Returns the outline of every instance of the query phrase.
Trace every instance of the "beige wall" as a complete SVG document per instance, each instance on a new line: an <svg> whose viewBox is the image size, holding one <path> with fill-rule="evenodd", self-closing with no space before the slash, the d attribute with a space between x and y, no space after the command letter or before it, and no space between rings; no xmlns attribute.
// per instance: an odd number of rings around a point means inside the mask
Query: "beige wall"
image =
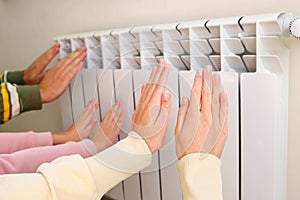
<svg viewBox="0 0 300 200"><path fill-rule="evenodd" d="M292 12L294 16L300 13L300 1L290 0L281 1L276 3L274 0L243 0L213 1L207 1L193 0L185 1L161 0L87 0L0 0L0 59L1 71L7 67L11 69L17 69L26 67L42 52L52 44L52 38L55 36L69 33L112 28L189 20L217 17L244 15L249 15L281 11L287 11ZM299 171L300 167L300 97L299 93L300 89L300 40L288 40L287 45L290 49L290 87L289 130L288 185L288 200L294 200L299 199L298 195L299 191L300 179ZM34 130L38 131L47 130L56 131L61 130L61 119L58 101L47 105L41 111L26 113L19 117L12 120L5 125L0 127L0 131L9 131Z"/></svg>

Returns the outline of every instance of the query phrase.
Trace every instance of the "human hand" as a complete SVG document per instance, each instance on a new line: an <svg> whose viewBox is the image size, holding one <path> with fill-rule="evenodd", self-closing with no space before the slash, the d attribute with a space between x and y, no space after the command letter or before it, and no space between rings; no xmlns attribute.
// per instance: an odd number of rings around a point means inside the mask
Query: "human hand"
<svg viewBox="0 0 300 200"><path fill-rule="evenodd" d="M161 60L159 66L154 68L153 69L147 84L143 86L141 93L140 99L138 103L135 111L132 118L132 130L138 134L144 139L152 153L158 150L161 146L163 142L166 132L168 124L168 117L170 109L171 103L171 97L169 93L165 92L165 87L167 80L169 72L169 65L166 64L164 60Z"/></svg>
<svg viewBox="0 0 300 200"><path fill-rule="evenodd" d="M110 110L102 120L99 127L97 128L92 137L92 140L95 144L99 152L105 149L115 143L118 135L119 135L120 129L122 126L124 117L124 113L122 111L122 105L120 101L118 101Z"/></svg>
<svg viewBox="0 0 300 200"><path fill-rule="evenodd" d="M51 102L58 98L64 91L78 71L79 71L83 64L83 59L85 58L86 54L86 48L82 47L71 53L60 61L57 65L50 69L48 71L39 85L42 103L46 103Z"/></svg>
<svg viewBox="0 0 300 200"><path fill-rule="evenodd" d="M52 134L53 141L53 145L60 144L70 141L74 141L76 142L81 141L81 140L87 138L90 133L90 132L96 124L97 122L96 116L95 114L99 107L99 103L93 98L88 104L86 107L75 122L64 132L60 133L56 133Z"/></svg>
<svg viewBox="0 0 300 200"><path fill-rule="evenodd" d="M220 75L218 74L214 74L213 76L212 99L212 108L211 106L212 114L212 122L209 131L202 148L201 149L201 153L209 153L214 155L219 158L220 158L224 148L228 133L228 99L227 94L223 92L222 94L220 91Z"/></svg>
<svg viewBox="0 0 300 200"><path fill-rule="evenodd" d="M212 74L211 67L205 67L203 74L197 71L195 75L192 90L190 94L190 102L187 97L183 97L181 107L179 108L176 126L175 130L176 146L176 152L178 159L188 154L193 153L200 152L202 146L204 142L210 127L211 123L211 86Z"/></svg>
<svg viewBox="0 0 300 200"><path fill-rule="evenodd" d="M28 68L24 70L23 75L23 80L26 85L30 85L39 84L47 71L48 70L44 71L44 70L51 61L59 51L60 46L58 42L57 44L54 45L46 51L33 62Z"/></svg>
<svg viewBox="0 0 300 200"><path fill-rule="evenodd" d="M227 99L226 94L220 94L220 77L215 74L213 82L212 79L212 72L211 67L205 67L203 74L196 72L193 87L190 96L190 101L185 97L183 97L182 104L179 110L175 132L176 142L176 151L178 159L179 159L188 154L202 152L204 144L205 144L206 149L212 150L213 146L220 137L218 137L220 133L227 133L226 129L227 125L225 119L227 119ZM226 138L223 137L223 143L219 140L218 141L216 146L218 146L213 152L220 155L221 146L225 144ZM212 103L212 91L213 89L213 106ZM207 139L212 140L206 143ZM212 90L212 82L214 86Z"/></svg>

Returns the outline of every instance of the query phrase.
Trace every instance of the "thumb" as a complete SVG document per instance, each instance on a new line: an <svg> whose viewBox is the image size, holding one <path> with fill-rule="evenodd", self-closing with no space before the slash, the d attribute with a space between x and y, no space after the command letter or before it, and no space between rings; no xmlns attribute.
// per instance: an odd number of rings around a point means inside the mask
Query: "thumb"
<svg viewBox="0 0 300 200"><path fill-rule="evenodd" d="M189 105L189 100L188 98L184 96L182 99L182 102L180 107L178 111L176 126L175 131L175 136L177 136L177 135L180 131L182 127L185 120L186 115Z"/></svg>
<svg viewBox="0 0 300 200"><path fill-rule="evenodd" d="M158 122L163 124L164 125L167 121L169 116L169 112L171 107L171 97L170 93L166 92L164 92L161 97L161 104L159 113L157 118L156 123Z"/></svg>

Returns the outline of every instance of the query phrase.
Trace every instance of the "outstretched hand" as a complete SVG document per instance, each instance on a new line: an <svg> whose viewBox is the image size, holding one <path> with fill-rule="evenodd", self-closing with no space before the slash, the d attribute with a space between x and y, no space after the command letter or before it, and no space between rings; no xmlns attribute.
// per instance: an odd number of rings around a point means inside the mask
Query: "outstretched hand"
<svg viewBox="0 0 300 200"><path fill-rule="evenodd" d="M44 70L51 61L59 51L60 46L58 42L57 44L54 45L46 51L33 62L28 68L24 70L23 75L23 80L26 85L32 85L39 84L42 80L47 72L47 70Z"/></svg>
<svg viewBox="0 0 300 200"><path fill-rule="evenodd" d="M121 101L118 101L103 118L102 121L94 133L94 134L91 139L95 144L97 148L98 152L99 152L107 148L116 142L118 136L120 132L120 128L122 127L124 117L124 113L122 111L122 106Z"/></svg>
<svg viewBox="0 0 300 200"><path fill-rule="evenodd" d="M176 142L176 151L178 159L179 159L186 155L193 153L198 153L202 152L215 154L216 156L220 157L226 141L228 131L227 127L228 102L226 93L220 93L220 77L216 74L213 79L211 67L205 67L203 73L197 71L195 75L194 82L190 96L190 102L187 97L183 97L181 106L179 110L175 132Z"/></svg>
<svg viewBox="0 0 300 200"><path fill-rule="evenodd" d="M72 125L65 132L52 134L53 142L53 144L61 144L69 141L73 141L77 142L88 137L91 131L95 126L97 122L96 115L96 113L99 107L99 103L94 99L92 99L85 108L80 115Z"/></svg>
<svg viewBox="0 0 300 200"><path fill-rule="evenodd" d="M165 91L165 86L168 78L169 70L169 65L166 64L164 60L161 60L159 66L154 68L153 69L149 79L148 83L144 85L141 92L141 96L134 113L132 119L132 130L139 134L143 138L147 144L151 152L153 153L158 150L161 146L163 142L166 132L168 124L168 119L171 103L171 95Z"/></svg>
<svg viewBox="0 0 300 200"><path fill-rule="evenodd" d="M39 84L40 91L42 103L46 103L51 102L58 98L64 91L69 84L70 82L83 65L83 60L86 56L86 48L82 47L71 53L61 60L57 65L52 68L48 70L43 79Z"/></svg>

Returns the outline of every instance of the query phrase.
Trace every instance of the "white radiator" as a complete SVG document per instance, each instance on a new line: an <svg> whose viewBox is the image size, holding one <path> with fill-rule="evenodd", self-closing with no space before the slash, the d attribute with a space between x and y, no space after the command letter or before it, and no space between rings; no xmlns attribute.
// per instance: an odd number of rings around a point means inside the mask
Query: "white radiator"
<svg viewBox="0 0 300 200"><path fill-rule="evenodd" d="M177 169L177 159L175 153L175 142L173 137L179 103L179 99L184 95L189 96L195 70L200 70L206 65L212 65L215 72L220 71L224 89L229 95L229 135L222 158L222 171L224 200L281 200L286 199L286 181L288 118L288 94L289 52L282 42L282 36L289 36L290 13L276 13L253 16L249 16L186 22L111 30L68 35L55 38L61 45L60 59L78 47L87 46L87 56L84 68L80 71L67 90L61 98L61 110L64 129L68 128L78 116L89 100L94 96L100 100L100 107L98 115L99 122L117 99L122 99L125 115L124 123L120 138L124 138L130 129L132 112L139 98L141 84L147 81L151 68L157 65L160 58L164 58L171 66L172 70L169 77L168 88L173 97L168 131L164 145L160 151L154 154L152 164L141 172L122 182L110 191L109 195L119 200L175 200L182 199Z"/></svg>

